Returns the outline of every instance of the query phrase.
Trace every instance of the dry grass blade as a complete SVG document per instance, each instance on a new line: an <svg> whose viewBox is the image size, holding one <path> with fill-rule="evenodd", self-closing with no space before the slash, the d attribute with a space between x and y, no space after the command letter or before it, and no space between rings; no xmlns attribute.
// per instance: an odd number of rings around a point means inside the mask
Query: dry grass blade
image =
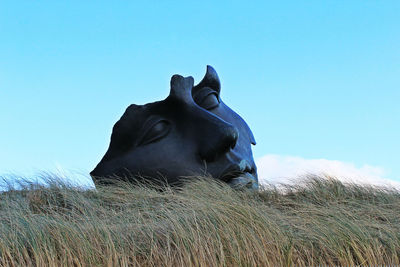
<svg viewBox="0 0 400 267"><path fill-rule="evenodd" d="M292 266L329 265L389 265L400 264L400 192L393 190L342 184L338 181L312 177L302 186L288 186L283 189L265 188L257 192L234 190L223 184L199 177L179 190L123 184L90 190L82 190L56 182L47 187L34 185L0 193L0 266Z"/></svg>

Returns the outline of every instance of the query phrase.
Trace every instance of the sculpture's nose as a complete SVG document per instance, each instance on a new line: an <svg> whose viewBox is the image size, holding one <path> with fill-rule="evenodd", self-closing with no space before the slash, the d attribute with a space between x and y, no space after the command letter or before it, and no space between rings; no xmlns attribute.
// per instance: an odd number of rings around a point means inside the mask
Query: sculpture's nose
<svg viewBox="0 0 400 267"><path fill-rule="evenodd" d="M218 157L228 152L235 147L236 144L239 137L239 132L237 128L210 113L206 112L209 114L209 118L203 118L207 120L207 122L201 130L203 132L201 135L201 140L199 148L199 154L202 160L209 162L215 161Z"/></svg>
<svg viewBox="0 0 400 267"><path fill-rule="evenodd" d="M234 148L239 136L239 130L231 124L223 120L212 113L207 111L195 104L191 93L193 86L193 78L189 77L185 78L179 75L174 75L171 79L171 91L168 98L175 102L179 106L181 103L185 114L191 123L192 129L186 130L192 133L199 147L199 154L202 160L209 162L216 160L221 155L225 154L232 148Z"/></svg>

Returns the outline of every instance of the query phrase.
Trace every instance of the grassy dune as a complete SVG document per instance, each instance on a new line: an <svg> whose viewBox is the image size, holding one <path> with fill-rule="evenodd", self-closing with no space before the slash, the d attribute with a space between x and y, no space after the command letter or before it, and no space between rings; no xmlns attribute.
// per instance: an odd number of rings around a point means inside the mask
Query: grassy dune
<svg viewBox="0 0 400 267"><path fill-rule="evenodd" d="M317 177L310 177L304 186L287 187L283 190L265 188L259 192L233 190L225 185L200 179L187 185L180 190L149 188L124 184L85 191L58 183L52 183L50 187L28 186L20 190L12 190L0 194L0 266L244 266L363 265L400 264L400 193L395 191L343 184L335 180L324 180Z"/></svg>

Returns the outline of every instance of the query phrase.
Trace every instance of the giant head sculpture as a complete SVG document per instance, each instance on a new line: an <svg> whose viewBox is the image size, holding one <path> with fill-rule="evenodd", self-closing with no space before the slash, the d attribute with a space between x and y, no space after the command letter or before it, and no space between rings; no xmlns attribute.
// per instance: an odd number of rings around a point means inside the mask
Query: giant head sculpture
<svg viewBox="0 0 400 267"><path fill-rule="evenodd" d="M91 174L96 185L121 177L133 181L141 179L148 179L153 182L162 181L172 185L181 184L184 180L197 175L206 175L226 182L235 187L246 187L254 189L258 187L257 169L253 159L251 145L256 143L252 133L245 121L221 100L221 84L216 72L211 66L207 66L207 72L201 82L194 86L194 81L192 77L173 76L170 83L171 87L169 96L164 100L143 105L130 105L120 119L114 125L108 150Z"/></svg>

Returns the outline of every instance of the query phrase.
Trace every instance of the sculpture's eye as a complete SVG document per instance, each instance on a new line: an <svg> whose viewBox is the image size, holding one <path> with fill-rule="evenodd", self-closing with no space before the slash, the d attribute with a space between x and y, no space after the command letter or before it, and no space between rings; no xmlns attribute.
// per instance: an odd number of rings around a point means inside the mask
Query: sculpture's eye
<svg viewBox="0 0 400 267"><path fill-rule="evenodd" d="M210 110L218 106L219 104L219 102L218 97L216 93L211 93L204 98L200 104L200 106L208 110Z"/></svg>
<svg viewBox="0 0 400 267"><path fill-rule="evenodd" d="M170 124L168 121L164 120L157 120L157 121L150 123L149 127L144 127L146 128L145 132L143 136L140 140L139 145L145 145L156 141L162 138L168 134L170 130Z"/></svg>
<svg viewBox="0 0 400 267"><path fill-rule="evenodd" d="M205 109L210 110L216 108L220 103L218 93L210 88L206 87L202 89L194 96L194 98L195 102L200 106Z"/></svg>

